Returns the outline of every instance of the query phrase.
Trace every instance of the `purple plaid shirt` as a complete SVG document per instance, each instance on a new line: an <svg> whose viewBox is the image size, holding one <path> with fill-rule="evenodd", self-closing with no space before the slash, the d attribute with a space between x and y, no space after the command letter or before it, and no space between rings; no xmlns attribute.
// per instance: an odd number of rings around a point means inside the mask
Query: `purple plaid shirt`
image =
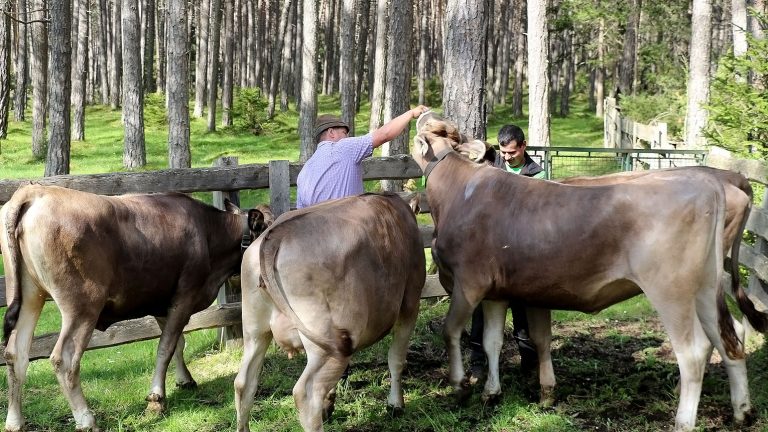
<svg viewBox="0 0 768 432"><path fill-rule="evenodd" d="M370 133L360 137L350 137L342 139L337 142L325 141L319 143L316 151L304 165L297 178L297 208L304 208L328 200L346 197L363 193L363 172L361 163L363 159L372 155L373 147L372 135Z"/></svg>

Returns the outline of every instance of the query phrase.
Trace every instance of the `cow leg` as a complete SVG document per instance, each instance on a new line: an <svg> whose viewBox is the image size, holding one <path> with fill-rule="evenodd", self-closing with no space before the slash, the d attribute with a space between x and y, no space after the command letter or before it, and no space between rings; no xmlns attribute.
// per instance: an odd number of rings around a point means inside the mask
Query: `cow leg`
<svg viewBox="0 0 768 432"><path fill-rule="evenodd" d="M197 384L187 366L184 359L185 338L183 332L179 337L173 356L175 367L176 383L177 387L188 389L195 388ZM155 317L156 320L161 330L161 333L164 332L165 325L167 321L165 317Z"/></svg>
<svg viewBox="0 0 768 432"><path fill-rule="evenodd" d="M464 296L462 290L458 284L455 284L448 313L444 322L444 327L443 334L449 358L449 381L454 388L458 397L461 401L465 400L471 393L468 380L466 380L463 365L463 359L461 350L460 337L466 323L471 316L477 304L470 304Z"/></svg>
<svg viewBox="0 0 768 432"><path fill-rule="evenodd" d="M80 361L90 339L96 322L96 317L84 316L81 310L79 315L68 313L62 309L62 327L59 337L50 357L51 362L58 381L68 401L73 414L77 430L98 430L93 414L89 409L82 390L80 379Z"/></svg>
<svg viewBox="0 0 768 432"><path fill-rule="evenodd" d="M392 342L388 354L388 362L391 378L391 384L390 393L388 399L388 405L393 409L394 413L401 413L404 409L404 402L402 386L402 372L405 366L407 352L411 336L415 327L416 322L418 315L418 302L416 302L414 307L401 313L394 327Z"/></svg>
<svg viewBox="0 0 768 432"><path fill-rule="evenodd" d="M554 390L556 383L551 355L551 342L552 338L551 327L551 311L547 309L534 308L528 307L526 313L529 322L530 336L536 348L539 362L540 405L544 407L550 407L555 403Z"/></svg>
<svg viewBox="0 0 768 432"><path fill-rule="evenodd" d="M5 426L5 431L21 431L25 422L22 412L22 391L29 363L29 355L35 327L44 304L44 297L37 295L24 297L15 329L12 331L5 350L4 355L7 366L8 398L8 409Z"/></svg>
<svg viewBox="0 0 768 432"><path fill-rule="evenodd" d="M237 414L237 432L249 432L250 412L254 403L254 396L258 388L260 375L264 364L266 353L273 338L270 326L270 317L272 309L272 303L265 291L256 286L253 290L243 282L243 315L244 351L240 369L234 381L235 395L235 406ZM243 273L243 281L245 281L245 273Z"/></svg>
<svg viewBox="0 0 768 432"><path fill-rule="evenodd" d="M743 423L752 412L747 376L746 359L732 359L728 357L722 341L717 323L717 313L714 295L705 295L701 293L697 298L697 312L705 333L711 342L720 354L729 378L730 392L734 419L735 423ZM745 342L745 329L740 323L729 316L733 323L740 341Z"/></svg>
<svg viewBox="0 0 768 432"><path fill-rule="evenodd" d="M497 399L501 393L501 389L499 373L499 358L503 342L503 332L508 305L508 301L490 301L486 300L481 303L483 310L484 322L483 341L483 345L488 361L488 374L484 390L482 394L482 399L487 402Z"/></svg>
<svg viewBox="0 0 768 432"><path fill-rule="evenodd" d="M301 339L307 354L307 364L302 374L292 390L299 415L300 422L305 432L319 432L323 430L324 413L330 409L327 397L340 379L349 362L349 357L341 358L332 357L301 334Z"/></svg>
<svg viewBox="0 0 768 432"><path fill-rule="evenodd" d="M163 411L165 407L165 399L166 395L165 380L169 363L175 351L184 327L189 320L191 313L178 306L170 306L166 323L160 337L158 345L155 367L150 392L146 398L148 403L147 408L148 411L158 413Z"/></svg>

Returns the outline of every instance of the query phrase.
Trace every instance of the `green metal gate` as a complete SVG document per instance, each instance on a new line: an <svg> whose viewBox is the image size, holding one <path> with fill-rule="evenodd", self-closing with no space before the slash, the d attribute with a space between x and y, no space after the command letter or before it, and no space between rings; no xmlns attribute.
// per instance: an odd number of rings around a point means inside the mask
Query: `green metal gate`
<svg viewBox="0 0 768 432"><path fill-rule="evenodd" d="M528 146L526 150L532 158L544 168L548 179L558 179L575 176L595 176L624 171L630 171L688 166L703 165L707 154L706 150L648 149L587 148L565 147L548 147Z"/></svg>

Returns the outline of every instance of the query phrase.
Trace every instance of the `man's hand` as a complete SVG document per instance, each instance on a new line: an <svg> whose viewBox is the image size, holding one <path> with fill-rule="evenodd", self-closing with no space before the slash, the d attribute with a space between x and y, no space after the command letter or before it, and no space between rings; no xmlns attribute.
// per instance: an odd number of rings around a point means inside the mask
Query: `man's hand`
<svg viewBox="0 0 768 432"><path fill-rule="evenodd" d="M412 118L417 118L424 113L430 110L429 109L429 108L423 105L420 105L410 110L412 111L411 112Z"/></svg>

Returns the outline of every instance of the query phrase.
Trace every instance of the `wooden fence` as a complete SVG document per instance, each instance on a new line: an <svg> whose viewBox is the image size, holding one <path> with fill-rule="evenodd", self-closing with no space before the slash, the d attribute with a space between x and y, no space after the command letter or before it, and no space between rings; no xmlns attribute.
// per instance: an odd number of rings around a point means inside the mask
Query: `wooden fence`
<svg viewBox="0 0 768 432"><path fill-rule="evenodd" d="M657 123L649 125L636 122L622 116L620 108L616 104L615 98L604 98L604 148L611 148L634 149L671 149L676 147L668 141L667 127L667 123Z"/></svg>
<svg viewBox="0 0 768 432"><path fill-rule="evenodd" d="M222 191L226 194L243 189L270 189L270 204L278 213L289 209L290 186L294 185L301 165L284 161L273 161L269 164L237 165L236 160L227 159L217 162L214 168L165 170L156 172L124 173L71 176L57 176L34 180L35 183L58 185L105 195L113 195L136 192L169 192ZM753 296L768 305L768 222L768 195L760 208L754 208L746 228L756 235L757 241L754 246L742 244L739 261L751 271L749 287ZM116 323L104 332L95 331L87 349L95 349L160 337L160 329L152 317ZM404 155L399 157L371 158L364 161L364 176L365 180L418 178L423 173L410 157ZM241 321L240 302L215 305L192 316L184 331L231 326L238 326ZM768 184L768 168L757 161L736 160L718 151L707 158L708 164L721 168L735 170L764 185ZM35 337L30 358L37 359L48 357L58 337L56 333ZM0 180L0 203L6 202L18 187L29 182L25 180ZM446 294L435 275L429 275L422 293L422 298L442 296ZM430 247L433 226L420 226L424 248ZM0 278L0 308L6 305L4 278ZM422 201L422 209L428 211L426 203Z"/></svg>

